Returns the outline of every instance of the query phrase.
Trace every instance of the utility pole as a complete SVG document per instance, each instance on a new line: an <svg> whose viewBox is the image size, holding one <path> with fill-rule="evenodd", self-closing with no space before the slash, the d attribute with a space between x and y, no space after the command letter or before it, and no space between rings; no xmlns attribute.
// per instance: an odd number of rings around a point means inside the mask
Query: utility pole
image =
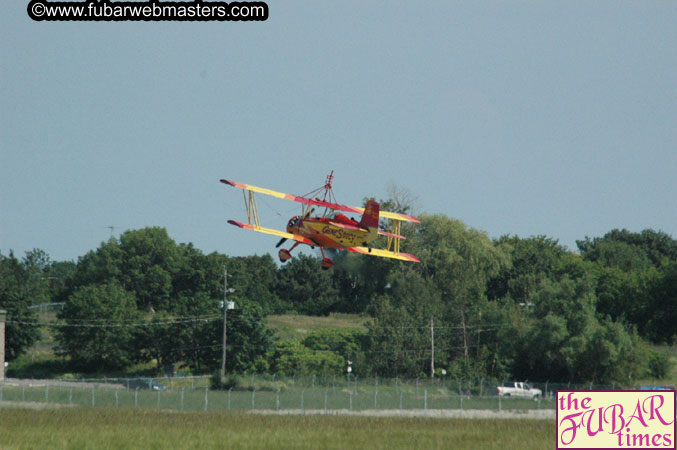
<svg viewBox="0 0 677 450"><path fill-rule="evenodd" d="M479 312L478 330L477 349L477 357L479 357L480 342L481 334L481 309Z"/></svg>
<svg viewBox="0 0 677 450"><path fill-rule="evenodd" d="M434 331L433 320L433 316L431 316L430 326L431 338L431 354L430 369L430 373L431 379L434 378Z"/></svg>
<svg viewBox="0 0 677 450"><path fill-rule="evenodd" d="M466 366L467 368L468 356L468 346L467 333L465 321L464 311L462 308L461 312L462 322L463 337L464 355Z"/></svg>
<svg viewBox="0 0 677 450"><path fill-rule="evenodd" d="M5 331L6 311L1 309L0 310L0 381L4 380L5 360Z"/></svg>
<svg viewBox="0 0 677 450"><path fill-rule="evenodd" d="M223 305L224 312L223 327L222 350L222 355L221 378L225 378L226 366L226 358L227 336L227 311L230 309L234 309L235 305L232 301L227 301L227 292L234 292L234 289L228 289L227 284L227 269L224 265L224 282Z"/></svg>
<svg viewBox="0 0 677 450"><path fill-rule="evenodd" d="M222 349L222 358L221 377L222 381L225 377L226 363L226 354L227 332L227 312L228 308L227 299L227 270L224 265L224 286L223 303L224 315L223 326Z"/></svg>

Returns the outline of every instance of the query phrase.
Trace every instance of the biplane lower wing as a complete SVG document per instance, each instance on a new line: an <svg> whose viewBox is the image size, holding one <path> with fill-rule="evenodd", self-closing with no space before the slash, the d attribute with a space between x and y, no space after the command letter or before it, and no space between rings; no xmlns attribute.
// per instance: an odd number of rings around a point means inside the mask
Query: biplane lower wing
<svg viewBox="0 0 677 450"><path fill-rule="evenodd" d="M317 245L316 243L302 236L273 229L261 227L232 220L228 220L228 223L244 229L246 229L285 238L290 239L306 244L313 246Z"/></svg>
<svg viewBox="0 0 677 450"><path fill-rule="evenodd" d="M410 254L406 253L397 253L390 251L378 249L370 249L366 247L350 247L346 250L353 252L362 254L396 259L405 261L416 262L420 262L420 260L414 256Z"/></svg>

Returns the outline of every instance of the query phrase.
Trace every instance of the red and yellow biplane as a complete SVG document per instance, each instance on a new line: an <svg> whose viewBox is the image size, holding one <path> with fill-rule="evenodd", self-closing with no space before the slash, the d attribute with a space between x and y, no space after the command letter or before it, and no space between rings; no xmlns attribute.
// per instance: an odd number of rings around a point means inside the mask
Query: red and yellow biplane
<svg viewBox="0 0 677 450"><path fill-rule="evenodd" d="M292 257L291 251L300 244L307 244L312 248L319 247L322 254L322 269L330 269L334 262L326 256L324 249L348 250L352 252L413 262L420 262L415 256L400 251L400 241L406 238L399 233L402 221L420 223L416 217L400 213L380 211L380 204L372 200L366 203L365 208L341 205L337 203L332 190L333 171L328 176L324 186L303 196L297 196L223 179L222 183L242 189L248 218L247 224L229 219L228 223L246 229L282 237L275 247L280 247L288 238L297 241L288 249L280 249L279 254L280 261L284 263ZM255 192L301 203L301 215L292 217L288 223L286 232L262 227L259 218ZM371 246L379 235L387 236L386 249L376 249ZM346 216L340 212L362 214L360 221ZM322 215L312 216L315 206L325 208ZM380 228L380 219L386 219L385 230Z"/></svg>

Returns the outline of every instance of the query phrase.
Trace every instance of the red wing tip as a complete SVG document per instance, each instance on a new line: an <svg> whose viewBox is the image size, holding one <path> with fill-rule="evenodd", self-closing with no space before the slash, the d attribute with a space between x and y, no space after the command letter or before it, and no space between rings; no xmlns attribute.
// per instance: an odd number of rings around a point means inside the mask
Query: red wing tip
<svg viewBox="0 0 677 450"><path fill-rule="evenodd" d="M421 223L419 219L417 217L401 213L400 213L403 217L407 219L408 221L416 223Z"/></svg>
<svg viewBox="0 0 677 450"><path fill-rule="evenodd" d="M227 223L237 226L241 228L244 228L243 224L239 222L232 220L228 220Z"/></svg>
<svg viewBox="0 0 677 450"><path fill-rule="evenodd" d="M233 186L235 186L235 183L231 181L225 179L221 179L220 182L226 184Z"/></svg>
<svg viewBox="0 0 677 450"><path fill-rule="evenodd" d="M405 253L400 253L399 255L402 257L406 258L407 261L411 262L415 262L420 263L420 261L418 258L411 254Z"/></svg>

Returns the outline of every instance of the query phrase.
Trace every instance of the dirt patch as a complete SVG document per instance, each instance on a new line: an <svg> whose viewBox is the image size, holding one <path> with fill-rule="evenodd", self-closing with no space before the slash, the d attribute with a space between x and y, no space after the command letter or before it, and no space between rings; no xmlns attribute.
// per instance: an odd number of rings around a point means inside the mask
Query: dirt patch
<svg viewBox="0 0 677 450"><path fill-rule="evenodd" d="M66 387L81 388L83 387L113 389L123 389L127 388L123 384L117 383L86 382L49 379L29 379L5 378L0 384L6 386L45 387L45 386Z"/></svg>
<svg viewBox="0 0 677 450"><path fill-rule="evenodd" d="M367 410L353 411L344 409L338 410L304 410L295 409L291 410L257 410L251 411L252 414L283 415L324 415L347 416L386 417L419 417L442 418L487 419L518 419L549 420L555 418L555 410L546 409L540 410L520 410L506 411L484 410L454 410L430 409L426 410L420 409L394 410L390 409L382 410Z"/></svg>
<svg viewBox="0 0 677 450"><path fill-rule="evenodd" d="M54 403L34 402L5 401L0 401L0 409L30 409L39 410L52 409L71 408L79 405L74 405Z"/></svg>

